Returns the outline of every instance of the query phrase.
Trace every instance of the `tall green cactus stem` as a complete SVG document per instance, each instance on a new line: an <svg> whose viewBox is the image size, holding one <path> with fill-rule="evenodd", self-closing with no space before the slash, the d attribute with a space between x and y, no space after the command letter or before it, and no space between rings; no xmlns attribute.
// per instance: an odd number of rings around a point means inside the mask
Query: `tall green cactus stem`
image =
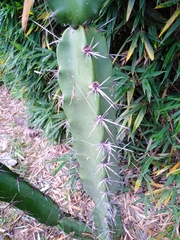
<svg viewBox="0 0 180 240"><path fill-rule="evenodd" d="M63 94L64 99L63 108L68 119L73 139L73 144L79 164L79 170L80 176L83 186L86 191L92 198L95 204L93 215L93 219L95 223L98 239L118 239L122 234L122 229L119 212L112 202L112 195L117 191L119 179L118 172L118 165L115 146L115 127L113 123L115 116L115 111L113 103L112 72L112 64L109 58L106 41L103 35L93 28L84 28L81 26L76 30L70 27L66 29L58 46L57 51L58 64L60 69L59 83Z"/></svg>
<svg viewBox="0 0 180 240"><path fill-rule="evenodd" d="M100 8L105 1L106 0L47 0L47 2L53 12L54 15L58 22L62 24L66 24L70 25L75 28L84 23L91 21L97 17L99 12Z"/></svg>

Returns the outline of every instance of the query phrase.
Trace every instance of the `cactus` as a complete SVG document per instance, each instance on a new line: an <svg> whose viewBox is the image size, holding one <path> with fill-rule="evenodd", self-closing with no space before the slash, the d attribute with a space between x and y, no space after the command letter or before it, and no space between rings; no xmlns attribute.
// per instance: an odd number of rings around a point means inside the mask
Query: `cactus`
<svg viewBox="0 0 180 240"><path fill-rule="evenodd" d="M115 135L115 107L113 103L112 72L112 64L109 58L106 41L103 35L93 28L85 28L81 26L76 30L70 27L66 29L58 46L57 51L57 57L60 70L59 84L64 98L63 108L68 119L73 140L73 144L79 164L79 170L80 176L84 189L92 198L95 204L93 212L93 219L95 223L98 239L119 239L122 233L122 229L119 211L112 202L112 195L117 191L119 179L118 170Z"/></svg>
<svg viewBox="0 0 180 240"><path fill-rule="evenodd" d="M61 212L56 204L48 197L43 195L38 189L34 188L22 179L21 179L19 175L13 172L8 168L0 163L0 193L1 201L3 201L11 203L15 206L24 211L28 212L34 217L38 219L40 223L45 223L48 225L57 225L58 222L61 216Z"/></svg>
<svg viewBox="0 0 180 240"><path fill-rule="evenodd" d="M97 17L100 8L105 1L101 0L66 0L60 2L59 0L47 0L48 3L58 21L62 24L68 24L72 26L66 29L57 48L57 58L60 71L59 83L63 96L63 108L68 120L73 140L73 145L79 165L79 172L82 184L86 192L90 195L94 202L94 207L92 215L95 225L94 233L99 240L109 239L119 239L123 232L119 210L113 202L113 195L118 189L119 178L116 141L116 129L115 118L116 110L113 101L112 70L112 64L108 54L107 43L105 37L99 32L93 28L84 27L79 25L88 23Z"/></svg>
<svg viewBox="0 0 180 240"><path fill-rule="evenodd" d="M58 205L52 201L52 199L45 195L37 189L32 187L29 183L21 179L19 175L11 171L9 168L2 164L0 164L0 197L1 201L8 202L12 205L24 211L30 215L35 218L40 222L52 226L59 225L60 228L66 233L74 232L74 237L82 237L84 233L84 235L89 234L89 236L93 236L92 231L86 224L82 222L77 219L72 219L71 215L59 209Z"/></svg>
<svg viewBox="0 0 180 240"><path fill-rule="evenodd" d="M47 0L47 2L53 12L53 14L59 23L63 24L67 24L70 25L75 28L84 23L86 23L96 18L100 9L101 5L106 1L102 0L94 0L96 1L90 0Z"/></svg>

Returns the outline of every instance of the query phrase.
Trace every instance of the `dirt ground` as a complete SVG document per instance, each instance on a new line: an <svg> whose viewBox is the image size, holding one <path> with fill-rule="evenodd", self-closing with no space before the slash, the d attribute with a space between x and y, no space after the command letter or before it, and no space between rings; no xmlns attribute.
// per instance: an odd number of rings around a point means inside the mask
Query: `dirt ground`
<svg viewBox="0 0 180 240"><path fill-rule="evenodd" d="M21 101L13 99L8 91L4 86L0 86L0 161L12 168L34 186L49 196L65 211L85 221L87 220L92 206L92 202L82 190L80 182L76 183L76 191L73 192L69 186L63 186L68 180L67 168L64 166L58 174L54 175L54 170L58 165L58 163L48 163L69 151L66 146L49 145L48 141L41 137L41 132L29 129L24 118L25 107ZM144 205L140 203L136 205L133 204L139 197L129 192L116 197L121 209L123 220L124 233L123 240L132 240L161 239L156 236L173 223L172 217L165 213L155 214L154 210L148 209L147 215L145 215ZM49 227L38 223L36 220L17 209L10 206L6 203L0 202L0 240L12 239L15 240L54 240L73 239L72 236L66 236L56 227ZM167 240L168 238L162 238Z"/></svg>

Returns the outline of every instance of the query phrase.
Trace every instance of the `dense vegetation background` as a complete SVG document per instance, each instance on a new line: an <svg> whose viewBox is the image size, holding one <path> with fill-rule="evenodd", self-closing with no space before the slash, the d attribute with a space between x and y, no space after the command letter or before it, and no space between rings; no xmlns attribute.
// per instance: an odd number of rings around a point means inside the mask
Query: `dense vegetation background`
<svg viewBox="0 0 180 240"><path fill-rule="evenodd" d="M114 72L114 82L116 89L116 95L115 100L118 106L117 115L117 121L122 127L117 128L117 138L120 148L119 155L122 170L125 174L121 192L131 190L142 195L140 201L144 201L146 207L163 205L165 211L173 212L175 221L179 225L179 214L180 210L178 205L180 180L179 158L180 128L180 38L180 4L178 0L169 1L155 0L148 1L142 0L132 0L126 1L116 0L112 1L107 0L102 9L99 19L91 24L104 33L108 41L110 55L112 59ZM45 135L50 141L59 143L69 140L69 134L66 128L66 117L61 107L61 91L57 82L58 72L56 57L56 46L62 34L66 27L57 24L52 17L45 1L35 2L31 12L26 35L21 28L21 18L23 1L4 0L0 5L0 68L1 80L11 91L14 97L23 100L28 107L29 124L43 129ZM173 236L175 230L173 226L167 234Z"/></svg>

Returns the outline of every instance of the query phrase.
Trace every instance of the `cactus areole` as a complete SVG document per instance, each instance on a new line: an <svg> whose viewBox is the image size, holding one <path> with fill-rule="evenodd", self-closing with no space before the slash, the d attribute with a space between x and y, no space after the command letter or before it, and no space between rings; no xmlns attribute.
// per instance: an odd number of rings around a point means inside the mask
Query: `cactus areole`
<svg viewBox="0 0 180 240"><path fill-rule="evenodd" d="M71 25L73 28L77 28L79 25L86 24L94 19L96 19L98 15L100 8L105 1L106 0L47 0L47 2L49 6L53 12L54 16L59 23L67 25Z"/></svg>

